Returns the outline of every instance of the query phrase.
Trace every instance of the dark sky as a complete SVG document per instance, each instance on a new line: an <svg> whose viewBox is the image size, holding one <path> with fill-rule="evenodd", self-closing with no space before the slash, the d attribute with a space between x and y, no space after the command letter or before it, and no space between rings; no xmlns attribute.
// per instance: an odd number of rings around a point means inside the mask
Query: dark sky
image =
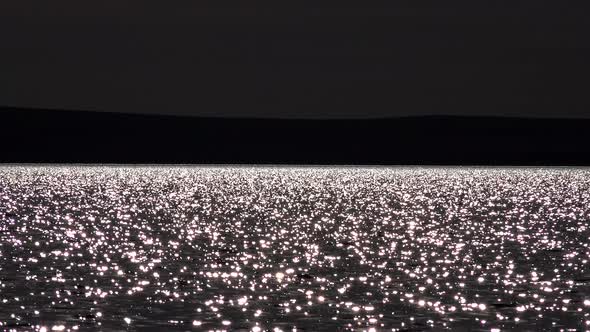
<svg viewBox="0 0 590 332"><path fill-rule="evenodd" d="M282 1L275 1L275 8L257 1L160 1L158 6L149 1L35 1L20 0L0 3L0 104L12 106L150 113L168 113L210 116L300 117L372 117L435 114L590 117L589 84L590 68L588 4L569 1L481 1L357 1L355 6L345 1L320 1L288 6Z"/></svg>

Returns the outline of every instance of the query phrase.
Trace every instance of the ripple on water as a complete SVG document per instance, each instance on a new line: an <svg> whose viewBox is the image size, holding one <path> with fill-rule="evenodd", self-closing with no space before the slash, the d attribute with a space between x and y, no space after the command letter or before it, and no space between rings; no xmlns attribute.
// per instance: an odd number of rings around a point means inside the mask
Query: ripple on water
<svg viewBox="0 0 590 332"><path fill-rule="evenodd" d="M498 331L516 329L585 329L590 322L590 282L589 255L590 173L588 169L460 168L350 168L232 167L28 167L0 167L0 328L51 331L104 328L109 329L235 330L274 331L446 329Z"/></svg>

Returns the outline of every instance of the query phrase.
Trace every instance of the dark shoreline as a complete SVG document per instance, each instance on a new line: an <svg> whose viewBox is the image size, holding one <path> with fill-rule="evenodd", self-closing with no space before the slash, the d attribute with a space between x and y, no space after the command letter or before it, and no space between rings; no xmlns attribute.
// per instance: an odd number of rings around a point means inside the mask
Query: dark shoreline
<svg viewBox="0 0 590 332"><path fill-rule="evenodd" d="M0 108L1 138L3 142L0 163L107 163L140 164L279 164L332 165L438 165L583 166L590 165L590 119L536 119L493 117L431 116L381 119L343 120L231 119L127 114L96 112Z"/></svg>

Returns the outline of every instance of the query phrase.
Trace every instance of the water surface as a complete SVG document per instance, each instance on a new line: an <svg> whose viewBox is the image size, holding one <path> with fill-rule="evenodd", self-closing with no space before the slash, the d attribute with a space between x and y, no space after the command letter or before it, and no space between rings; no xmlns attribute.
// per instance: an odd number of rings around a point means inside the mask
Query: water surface
<svg viewBox="0 0 590 332"><path fill-rule="evenodd" d="M590 322L590 275L589 264L590 170L567 168L418 168L160 167L48 167L0 166L0 328L24 330L261 330L303 331L480 330L484 331L585 329Z"/></svg>

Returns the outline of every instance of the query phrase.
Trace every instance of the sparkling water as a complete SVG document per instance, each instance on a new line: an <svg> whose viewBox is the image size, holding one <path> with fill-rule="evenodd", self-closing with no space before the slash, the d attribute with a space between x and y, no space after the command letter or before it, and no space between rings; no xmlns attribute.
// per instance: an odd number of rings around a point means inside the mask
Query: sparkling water
<svg viewBox="0 0 590 332"><path fill-rule="evenodd" d="M0 166L0 329L47 330L156 330L301 331L480 330L484 331L584 329L590 326L590 229L590 169L579 168L263 167Z"/></svg>

